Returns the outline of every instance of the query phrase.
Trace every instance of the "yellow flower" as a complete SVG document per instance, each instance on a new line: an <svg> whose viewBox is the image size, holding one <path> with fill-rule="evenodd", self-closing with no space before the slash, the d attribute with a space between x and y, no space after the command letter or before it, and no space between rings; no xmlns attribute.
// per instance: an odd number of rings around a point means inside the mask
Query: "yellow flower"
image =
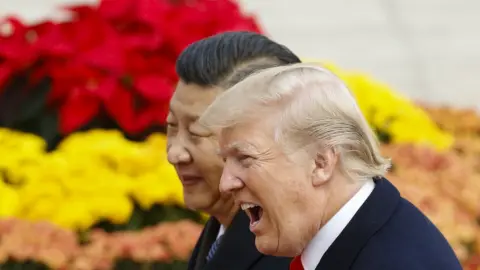
<svg viewBox="0 0 480 270"><path fill-rule="evenodd" d="M11 215L30 220L48 220L66 228L82 230L103 219L118 224L127 222L132 213L134 200L146 209L155 204L170 204L183 205L183 196L182 187L174 169L166 160L166 137L161 134L153 134L144 142L127 141L119 131L96 130L75 133L65 139L55 151L48 154L45 150L45 143L40 137L0 128L0 152L9 154L0 155L0 168L4 173L5 180L13 184L0 186L1 203L0 215Z"/></svg>
<svg viewBox="0 0 480 270"><path fill-rule="evenodd" d="M171 203L179 205L183 205L183 189L174 169L170 164L166 164L157 172L143 175L135 180L136 184L133 186L132 195L143 209L148 209L154 204L158 203L167 204Z"/></svg>
<svg viewBox="0 0 480 270"><path fill-rule="evenodd" d="M94 215L90 211L90 206L87 201L83 198L72 198L62 202L57 205L57 209L54 213L53 217L50 218L49 221L63 228L70 229L85 230L89 228L97 221Z"/></svg>
<svg viewBox="0 0 480 270"><path fill-rule="evenodd" d="M61 208L65 201L63 197L47 196L42 197L38 197L33 200L22 201L22 207L19 217L29 220L36 221L40 220L43 221L53 221L56 215ZM73 208L72 211L76 211ZM73 226L69 228L74 228Z"/></svg>
<svg viewBox="0 0 480 270"><path fill-rule="evenodd" d="M12 217L16 215L19 207L20 201L20 199L18 193L12 188L5 184L0 175L0 218L8 217Z"/></svg>
<svg viewBox="0 0 480 270"><path fill-rule="evenodd" d="M14 150L18 153L25 153L23 152L32 153L42 153L46 148L46 142L42 138L35 135L15 131L4 128L0 128L0 144L2 148L8 148Z"/></svg>
<svg viewBox="0 0 480 270"><path fill-rule="evenodd" d="M131 200L127 197L123 196L104 194L93 197L87 198L83 197L79 197L78 200L84 202L86 205L86 207L91 215L96 220L108 220L115 224L122 224L127 222L131 216L133 209L133 204Z"/></svg>

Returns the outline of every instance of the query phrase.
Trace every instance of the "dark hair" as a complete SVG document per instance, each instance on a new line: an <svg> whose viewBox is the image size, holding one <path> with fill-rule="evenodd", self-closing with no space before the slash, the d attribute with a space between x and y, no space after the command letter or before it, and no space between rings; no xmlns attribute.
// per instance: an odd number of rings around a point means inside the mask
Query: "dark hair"
<svg viewBox="0 0 480 270"><path fill-rule="evenodd" d="M277 43L263 35L253 32L238 31L234 32L226 32L203 39L189 45L180 55L176 63L176 72L182 81L188 84L196 84L202 86L219 86L228 87L240 81L249 75L259 70L280 65L287 65L301 62L299 58L285 46Z"/></svg>

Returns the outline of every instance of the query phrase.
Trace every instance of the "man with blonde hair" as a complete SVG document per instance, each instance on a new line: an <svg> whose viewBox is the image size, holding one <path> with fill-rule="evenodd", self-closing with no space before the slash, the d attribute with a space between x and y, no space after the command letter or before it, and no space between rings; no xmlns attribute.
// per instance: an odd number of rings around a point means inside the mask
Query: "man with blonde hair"
<svg viewBox="0 0 480 270"><path fill-rule="evenodd" d="M390 161L381 156L376 138L359 109L354 98L341 80L322 67L305 64L295 64L290 66L276 67L261 71L240 82L220 95L207 109L199 121L219 135L220 153L226 161L220 183L220 191L231 194L250 218L250 229L256 236L255 243L258 250L265 254L278 256L295 257L290 269L353 270L431 270L461 270L460 265L453 251L441 233L419 210L401 196L396 188L383 176L389 167Z"/></svg>

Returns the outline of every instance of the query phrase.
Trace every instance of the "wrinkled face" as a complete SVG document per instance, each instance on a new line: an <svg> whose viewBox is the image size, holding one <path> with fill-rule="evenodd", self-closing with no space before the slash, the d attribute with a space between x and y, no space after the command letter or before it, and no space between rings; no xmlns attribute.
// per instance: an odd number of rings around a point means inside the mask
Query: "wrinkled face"
<svg viewBox="0 0 480 270"><path fill-rule="evenodd" d="M315 193L311 179L314 168L314 162L309 159L305 152L285 153L284 148L273 140L273 126L263 121L250 124L243 124L224 130L220 133L220 143L221 153L226 161L219 189L223 192L231 192L236 200L250 217L250 229L256 236L256 248L264 254L280 256L290 256L299 254L318 230L321 217L313 215L311 209L322 208L325 202Z"/></svg>
<svg viewBox="0 0 480 270"><path fill-rule="evenodd" d="M197 120L204 111L213 101L220 92L220 89L199 87L198 85L189 85L179 82L175 92L170 103L170 112L167 119L168 124L167 135L168 142L167 147L168 159L170 163L174 165L183 185L185 202L188 207L192 209L201 210L212 214L212 208L222 199L218 188L223 166L223 161L218 155L218 142L212 132L199 124Z"/></svg>

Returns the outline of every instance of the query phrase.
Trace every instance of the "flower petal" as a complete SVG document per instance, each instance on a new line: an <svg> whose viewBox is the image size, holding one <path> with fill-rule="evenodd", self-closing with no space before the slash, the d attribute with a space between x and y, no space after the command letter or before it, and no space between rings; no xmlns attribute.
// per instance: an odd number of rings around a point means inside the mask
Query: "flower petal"
<svg viewBox="0 0 480 270"><path fill-rule="evenodd" d="M63 104L60 110L60 131L64 134L68 134L80 128L84 125L88 123L99 111L100 107L100 102L99 98L91 94L88 90L84 89L77 89L79 88L73 90L73 92Z"/></svg>
<svg viewBox="0 0 480 270"><path fill-rule="evenodd" d="M145 76L138 77L135 81L134 85L140 94L148 100L163 101L168 101L172 97L173 93L173 86L163 76L155 75L143 75Z"/></svg>
<svg viewBox="0 0 480 270"><path fill-rule="evenodd" d="M98 10L102 16L108 19L113 19L122 18L126 16L132 9L136 0L102 0L99 5Z"/></svg>

